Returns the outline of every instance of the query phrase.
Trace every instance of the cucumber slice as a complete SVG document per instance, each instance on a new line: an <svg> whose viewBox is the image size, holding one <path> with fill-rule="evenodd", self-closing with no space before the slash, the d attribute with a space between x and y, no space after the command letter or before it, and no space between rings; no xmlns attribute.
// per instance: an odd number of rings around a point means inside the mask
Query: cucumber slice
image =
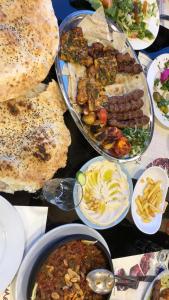
<svg viewBox="0 0 169 300"><path fill-rule="evenodd" d="M76 178L77 180L81 185L85 185L86 181L86 176L82 171L78 171L76 174Z"/></svg>

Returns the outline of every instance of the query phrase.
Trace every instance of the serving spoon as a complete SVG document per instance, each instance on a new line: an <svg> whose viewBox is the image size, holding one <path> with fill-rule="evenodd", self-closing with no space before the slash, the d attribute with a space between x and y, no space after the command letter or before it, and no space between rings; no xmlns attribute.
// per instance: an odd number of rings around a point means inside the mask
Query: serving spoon
<svg viewBox="0 0 169 300"><path fill-rule="evenodd" d="M122 276L114 275L111 271L104 269L95 269L97 270L93 270L87 274L86 279L90 288L96 293L101 294L108 294L113 291L112 290L114 286L119 286L126 287L134 289L138 289L139 281L146 281L151 282L154 278L154 276L143 276L136 278L137 277L127 276ZM117 282L115 281L117 278Z"/></svg>

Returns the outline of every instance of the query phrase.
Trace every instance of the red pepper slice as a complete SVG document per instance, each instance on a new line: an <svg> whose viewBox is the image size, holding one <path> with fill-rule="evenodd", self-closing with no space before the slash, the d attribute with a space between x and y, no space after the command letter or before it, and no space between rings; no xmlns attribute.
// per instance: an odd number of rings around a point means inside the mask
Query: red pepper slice
<svg viewBox="0 0 169 300"><path fill-rule="evenodd" d="M107 122L107 116L108 118L107 110L105 108L101 108L99 112L99 117L101 124L106 124Z"/></svg>

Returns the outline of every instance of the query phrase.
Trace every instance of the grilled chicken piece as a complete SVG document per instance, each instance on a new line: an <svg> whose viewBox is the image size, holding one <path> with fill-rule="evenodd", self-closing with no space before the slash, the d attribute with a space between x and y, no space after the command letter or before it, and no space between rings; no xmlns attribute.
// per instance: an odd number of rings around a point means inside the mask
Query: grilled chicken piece
<svg viewBox="0 0 169 300"><path fill-rule="evenodd" d="M117 64L115 56L103 56L105 57L100 57L94 60L94 63L96 71L96 80L97 80L104 86L110 85L110 84L114 83L117 71Z"/></svg>
<svg viewBox="0 0 169 300"><path fill-rule="evenodd" d="M93 64L93 60L91 56L89 56L88 51L88 47L87 40L83 37L83 33L81 28L79 26L68 31L63 33L61 36L61 43L60 58L65 61L69 62L78 63L87 66L87 67Z"/></svg>
<svg viewBox="0 0 169 300"><path fill-rule="evenodd" d="M115 126L119 128L125 128L130 127L128 128L143 127L145 124L146 126L149 122L149 117L148 117L144 115L142 117L129 120L123 120L119 121L115 119L110 120L108 123L110 126Z"/></svg>
<svg viewBox="0 0 169 300"><path fill-rule="evenodd" d="M143 111L139 109L139 110L125 112L123 113L110 113L108 114L108 118L110 121L114 119L119 120L128 120L142 117L143 115Z"/></svg>
<svg viewBox="0 0 169 300"><path fill-rule="evenodd" d="M97 107L101 106L104 101L107 101L107 97L103 95L101 95L102 87L99 82L96 81L92 78L85 78L79 80L77 90L77 101L79 105L82 105L87 104L88 106L88 111L94 111L98 108ZM86 105L85 108L86 110Z"/></svg>

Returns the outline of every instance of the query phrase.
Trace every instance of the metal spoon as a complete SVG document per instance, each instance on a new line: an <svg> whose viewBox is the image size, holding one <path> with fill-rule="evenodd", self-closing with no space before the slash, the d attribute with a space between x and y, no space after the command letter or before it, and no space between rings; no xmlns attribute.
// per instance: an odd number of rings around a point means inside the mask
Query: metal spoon
<svg viewBox="0 0 169 300"><path fill-rule="evenodd" d="M115 275L111 272L109 270L103 269L95 269L97 270L93 270L87 274L86 279L90 288L96 293L101 294L106 294L110 293L115 285L120 285L125 286L136 289L138 286L139 282L137 279L130 276L121 276ZM116 284L115 279L118 279L118 281Z"/></svg>

